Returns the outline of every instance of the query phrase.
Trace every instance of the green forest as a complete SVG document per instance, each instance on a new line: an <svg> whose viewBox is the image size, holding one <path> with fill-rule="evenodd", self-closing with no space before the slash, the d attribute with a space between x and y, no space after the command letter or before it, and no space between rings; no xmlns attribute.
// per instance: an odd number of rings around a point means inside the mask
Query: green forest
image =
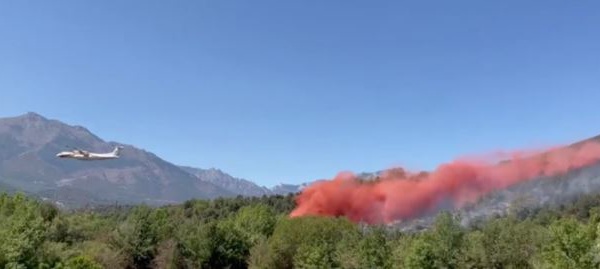
<svg viewBox="0 0 600 269"><path fill-rule="evenodd" d="M459 217L446 212L439 212L431 228L420 232L401 232L392 227L355 224L342 217L312 217L290 218L286 216L294 207L293 195L249 198L245 197L210 200L191 200L179 205L158 207L114 205L92 210L62 211L51 204L20 194L1 194L0 202L0 268L282 268L598 268L600 248L600 195L583 196L560 206L532 209L515 206L504 216L497 216L462 228Z"/></svg>

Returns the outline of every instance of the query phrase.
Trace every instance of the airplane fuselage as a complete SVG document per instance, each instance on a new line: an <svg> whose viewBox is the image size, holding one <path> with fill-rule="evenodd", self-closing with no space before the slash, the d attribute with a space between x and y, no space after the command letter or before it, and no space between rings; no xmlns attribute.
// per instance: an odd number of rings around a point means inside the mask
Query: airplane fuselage
<svg viewBox="0 0 600 269"><path fill-rule="evenodd" d="M120 146L115 148L112 152L106 153L93 153L85 151L80 150L68 151L64 151L57 154L56 157L62 158L66 158L91 161L92 160L101 160L118 159L121 147Z"/></svg>
<svg viewBox="0 0 600 269"><path fill-rule="evenodd" d="M92 153L85 155L86 154L82 154L67 152L63 152L65 153L61 153L57 154L57 157L62 158L68 158L80 160L101 160L116 159L120 157L111 154L100 154Z"/></svg>

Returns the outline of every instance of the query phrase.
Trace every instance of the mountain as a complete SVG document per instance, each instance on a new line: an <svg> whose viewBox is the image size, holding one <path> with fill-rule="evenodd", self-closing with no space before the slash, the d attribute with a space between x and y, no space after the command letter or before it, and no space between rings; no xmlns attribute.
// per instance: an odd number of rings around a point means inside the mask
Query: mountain
<svg viewBox="0 0 600 269"><path fill-rule="evenodd" d="M302 187L302 185L288 184L277 184L279 185L275 185L272 189L272 192L277 193L282 193L280 194L289 193L295 193L301 191Z"/></svg>
<svg viewBox="0 0 600 269"><path fill-rule="evenodd" d="M274 193L270 189L258 185L253 182L243 179L234 177L216 168L207 169L203 169L186 166L180 166L180 168L195 176L202 181L217 185L233 193L245 196L256 196L269 195Z"/></svg>
<svg viewBox="0 0 600 269"><path fill-rule="evenodd" d="M43 196L54 197L70 197L79 204L85 201L96 202L144 203L153 204L177 203L194 198L206 199L235 196L236 193L208 181L204 181L177 166L162 159L152 153L127 144L105 141L81 126L73 126L56 120L48 119L36 113L30 112L23 115L0 119L0 184ZM117 145L123 146L121 158L117 160L93 161L82 161L56 158L55 153L66 150L66 146L101 152L111 151Z"/></svg>
<svg viewBox="0 0 600 269"><path fill-rule="evenodd" d="M265 187L248 180L234 177L216 168L204 169L197 168L186 166L179 166L184 170L196 176L200 180L207 182L209 182L224 188L231 192L241 195L248 196L277 195L277 194L284 195L291 193L296 193L302 190L303 188L312 183L294 184L280 184L270 188Z"/></svg>

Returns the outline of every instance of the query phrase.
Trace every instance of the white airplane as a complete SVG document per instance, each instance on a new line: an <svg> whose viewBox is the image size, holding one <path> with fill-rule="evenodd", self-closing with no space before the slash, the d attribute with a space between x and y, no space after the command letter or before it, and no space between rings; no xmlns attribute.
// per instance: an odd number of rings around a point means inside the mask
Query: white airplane
<svg viewBox="0 0 600 269"><path fill-rule="evenodd" d="M120 156L120 151L123 147L118 145L112 152L106 153L96 153L90 152L83 150L75 149L71 151L64 151L57 154L56 157L63 158L70 158L80 160L99 160L118 159Z"/></svg>

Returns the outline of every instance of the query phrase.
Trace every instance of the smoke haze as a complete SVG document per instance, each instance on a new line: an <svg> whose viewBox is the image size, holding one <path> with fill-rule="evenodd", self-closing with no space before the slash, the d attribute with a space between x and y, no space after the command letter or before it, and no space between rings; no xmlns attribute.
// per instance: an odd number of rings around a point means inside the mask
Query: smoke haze
<svg viewBox="0 0 600 269"><path fill-rule="evenodd" d="M382 174L378 181L364 182L351 173L343 171L331 180L318 182L305 188L296 199L297 206L289 216L294 217L312 215L337 216L345 216L356 222L365 222L371 224L378 224L415 218L446 208L457 209L493 191L507 188L516 184L542 176L554 176L564 174L572 170L585 167L600 161L600 143L593 140L568 147L556 147L542 151L517 151L510 153L496 153L485 156L461 158L449 163L440 165L437 169L431 172L412 172L399 168L389 170ZM506 161L497 162L500 158Z"/></svg>

